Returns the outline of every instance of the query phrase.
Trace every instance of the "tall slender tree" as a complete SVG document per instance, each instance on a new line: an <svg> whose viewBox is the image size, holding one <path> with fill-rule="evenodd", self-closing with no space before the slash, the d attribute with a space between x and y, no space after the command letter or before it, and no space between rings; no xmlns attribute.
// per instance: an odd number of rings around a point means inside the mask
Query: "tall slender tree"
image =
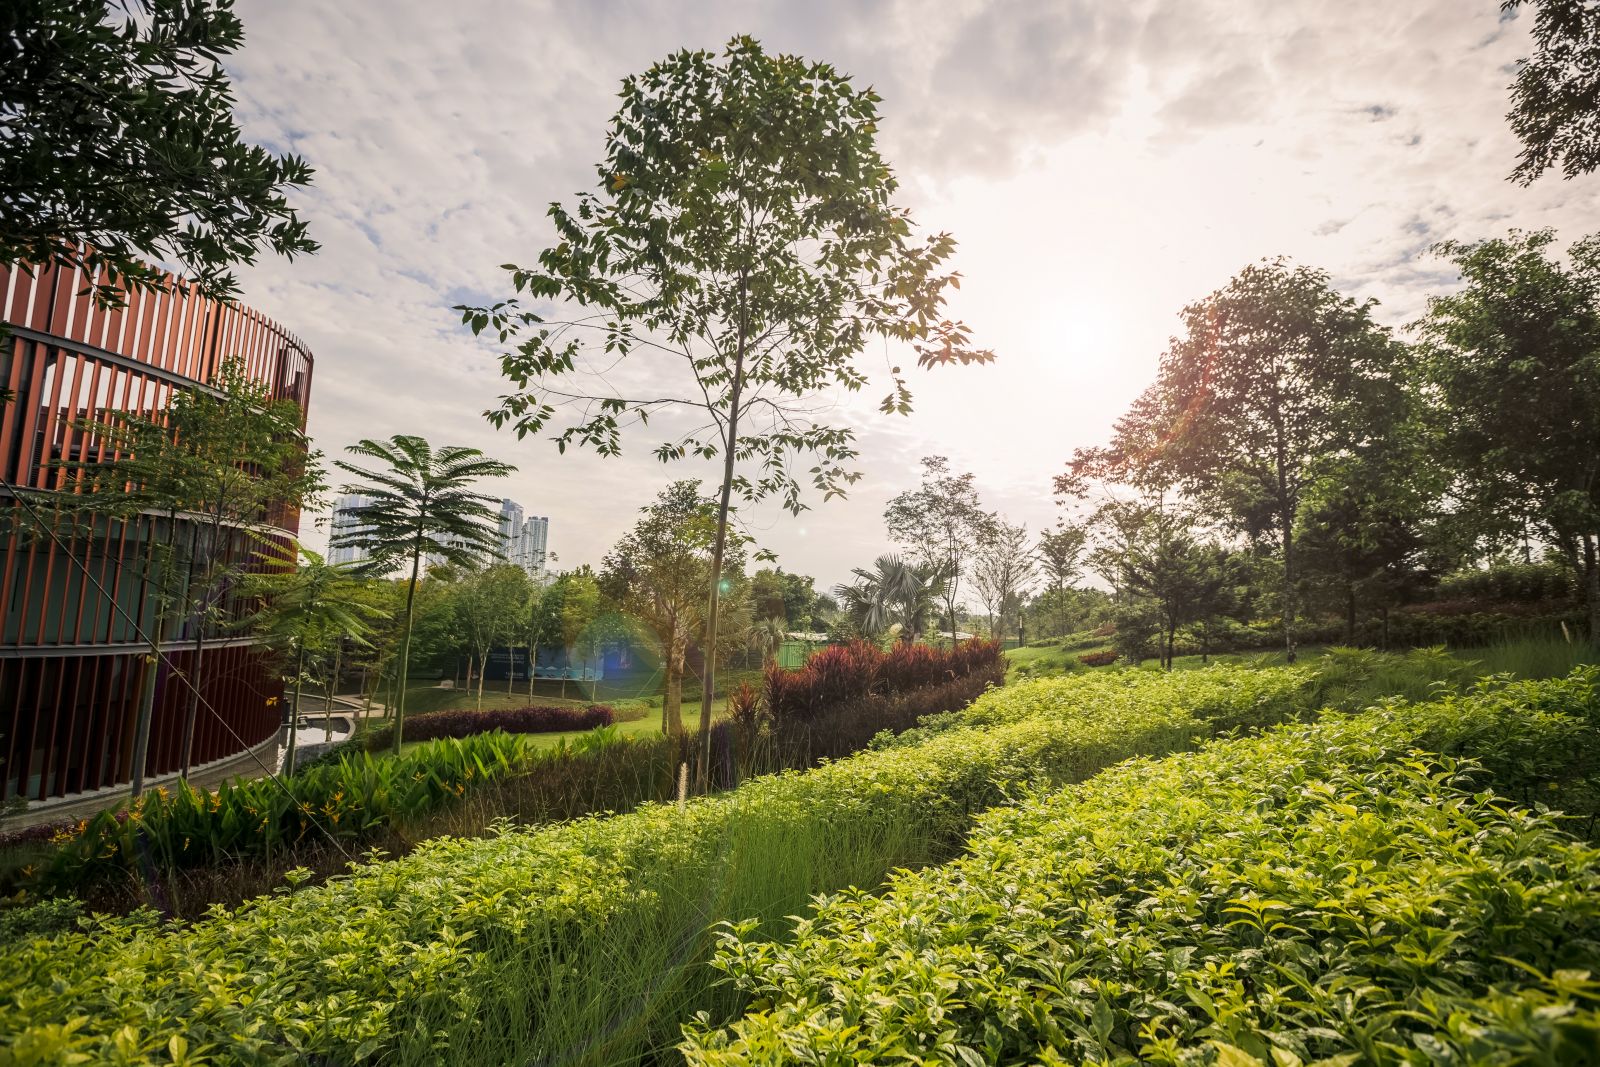
<svg viewBox="0 0 1600 1067"><path fill-rule="evenodd" d="M884 515L889 534L900 543L911 557L937 573L952 642L957 631L956 614L961 583L969 571L972 558L996 529L995 517L982 509L973 473L953 473L945 456L924 457L922 480L918 487L891 498Z"/></svg>
<svg viewBox="0 0 1600 1067"><path fill-rule="evenodd" d="M1062 522L1055 530L1040 535L1036 551L1038 561L1050 583L1058 608L1060 633L1065 634L1066 589L1082 569L1088 545L1088 531L1083 525Z"/></svg>
<svg viewBox="0 0 1600 1067"><path fill-rule="evenodd" d="M347 484L343 490L370 498L359 514L359 523L333 535L331 545L355 547L366 555L365 570L381 574L403 566L407 572L393 716L393 751L400 752L417 587L424 558L434 555L455 565L468 566L499 554L496 499L473 490L482 479L507 476L516 469L467 446L432 447L423 437L399 434L387 441L364 439L346 450L352 454L383 464L375 469L339 459L334 465L360 482Z"/></svg>
<svg viewBox="0 0 1600 1067"><path fill-rule="evenodd" d="M500 644L509 645L513 635L520 632L524 609L532 583L521 566L501 562L464 574L459 581L453 603L457 616L459 628L477 662L476 708L481 711L489 653Z"/></svg>
<svg viewBox="0 0 1600 1067"><path fill-rule="evenodd" d="M1008 617L1020 607L1020 596L1036 576L1036 562L1025 527L1013 525L996 518L993 528L979 546L973 568L973 584L990 614L990 637L999 641L1007 629Z"/></svg>
<svg viewBox="0 0 1600 1067"><path fill-rule="evenodd" d="M988 361L993 354L973 347L966 326L945 316L946 295L960 280L947 266L956 244L947 233L917 239L910 216L893 204L898 182L877 148L878 97L826 64L767 52L750 37L736 37L723 52L681 51L623 83L621 105L609 127L597 190L579 195L576 208L551 207L558 242L540 254L537 269L510 268L513 288L559 308L524 309L516 299L461 310L466 325L517 345L501 363L514 388L487 417L522 436L543 431L561 408L574 418L554 436L559 447L588 446L607 456L621 452L623 426L652 420L665 428L655 453L663 462L690 456L721 463L711 573L721 574L732 500L776 497L794 513L805 507L794 459L810 456L809 481L828 500L858 478L854 427L815 421L819 393L860 390L870 379L858 363L869 345L878 340L910 346L920 366ZM882 411L908 413L911 400L904 377L893 367ZM718 647L720 590L716 581L707 589L707 648ZM701 690L701 727L709 747L715 670L708 663ZM662 377L662 359L680 368L681 381ZM587 369L602 364L616 371L597 377ZM649 370L623 381L642 362Z"/></svg>

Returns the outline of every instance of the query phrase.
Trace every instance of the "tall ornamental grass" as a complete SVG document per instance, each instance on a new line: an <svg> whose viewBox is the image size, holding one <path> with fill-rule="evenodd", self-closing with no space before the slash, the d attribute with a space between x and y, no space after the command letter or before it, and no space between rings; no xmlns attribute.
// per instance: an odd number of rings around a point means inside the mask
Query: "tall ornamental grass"
<svg viewBox="0 0 1600 1067"><path fill-rule="evenodd" d="M746 1015L727 1026L708 1014L689 1027L683 1050L690 1064L1009 1063L1136 1063L1243 1067L1600 1063L1600 851L1572 836L1591 822L1514 804L1506 796L1532 795L1555 806L1594 812L1600 673L1590 667L1561 681L1495 686L1421 705L1397 704L1211 745L1199 753L1132 761L1081 785L982 816L964 856L946 866L897 874L886 892L847 891L821 900L811 916L776 940L753 919L726 929L714 963L750 1001Z"/></svg>
<svg viewBox="0 0 1600 1067"><path fill-rule="evenodd" d="M960 848L973 816L1033 784L1079 780L1131 755L1187 748L1239 714L1241 690L1250 714L1291 713L1306 682L1303 671L1220 669L1141 678L1118 699L1085 703L1077 714L1049 714L1061 706L1051 685L1018 689L1013 699L1034 709L988 727L947 730L914 746L858 754L811 770L760 777L726 794L534 830L508 830L491 839L430 841L402 860L356 865L344 878L264 898L181 927L142 913L0 947L0 1062L106 1061L171 1058L174 1038L211 1063L627 1063L669 1054L695 1011L726 1019L743 1003L706 964L714 945L708 928L725 919L757 920L751 931L778 937L813 894L878 884L893 868L939 862Z"/></svg>

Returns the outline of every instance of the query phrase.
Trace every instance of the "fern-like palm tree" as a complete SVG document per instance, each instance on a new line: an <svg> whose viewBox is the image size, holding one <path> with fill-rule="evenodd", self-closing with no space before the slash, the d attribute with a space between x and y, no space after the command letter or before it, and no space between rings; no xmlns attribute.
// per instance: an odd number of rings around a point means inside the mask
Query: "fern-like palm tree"
<svg viewBox="0 0 1600 1067"><path fill-rule="evenodd" d="M914 642L925 632L935 601L942 589L937 570L931 565L910 563L894 553L878 557L871 569L853 568L856 583L836 585L834 592L844 610L859 630L876 638L897 624L901 627L900 640Z"/></svg>
<svg viewBox="0 0 1600 1067"><path fill-rule="evenodd" d="M264 553L269 569L249 575L242 585L246 593L258 599L261 605L245 622L268 647L281 651L294 664L291 679L290 737L284 773L293 774L301 695L307 657L314 649L330 647L347 639L363 646L372 623L384 614L362 595L362 581L352 564L330 564L322 555L301 546L276 546Z"/></svg>
<svg viewBox="0 0 1600 1067"><path fill-rule="evenodd" d="M372 470L341 459L334 465L362 482L345 486L343 491L368 497L351 526L333 536L332 546L358 548L367 558L364 567L371 573L386 573L401 565L409 567L398 667L398 683L392 716L394 753L400 752L416 589L424 558L431 555L465 567L499 555L498 516L491 506L495 499L471 489L481 479L513 474L515 467L485 456L480 450L459 446L433 447L422 437L398 434L387 441L364 439L346 450L384 465Z"/></svg>
<svg viewBox="0 0 1600 1067"><path fill-rule="evenodd" d="M787 622L783 617L771 616L766 618L752 622L745 632L745 640L747 647L755 649L761 654L763 665L775 659L787 637Z"/></svg>

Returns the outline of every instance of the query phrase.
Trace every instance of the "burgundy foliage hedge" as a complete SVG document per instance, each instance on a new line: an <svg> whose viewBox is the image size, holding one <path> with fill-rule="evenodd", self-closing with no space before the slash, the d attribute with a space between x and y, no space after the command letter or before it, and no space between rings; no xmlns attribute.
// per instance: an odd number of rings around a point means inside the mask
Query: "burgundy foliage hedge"
<svg viewBox="0 0 1600 1067"><path fill-rule="evenodd" d="M887 653L864 641L828 647L812 655L801 669L790 672L771 663L765 672L763 690L769 715L777 725L808 722L870 697L893 696L989 672L1001 662L999 645L991 641L972 641L947 650L921 645L896 645Z"/></svg>
<svg viewBox="0 0 1600 1067"><path fill-rule="evenodd" d="M481 711L457 709L420 714L406 718L403 735L406 741L420 741L466 737L495 730L523 734L578 731L611 725L616 721L612 709L604 705L593 705L580 709L549 706L539 706ZM380 750L392 743L391 728L386 728L371 734L366 744L370 752Z"/></svg>
<svg viewBox="0 0 1600 1067"><path fill-rule="evenodd" d="M1078 657L1079 661L1084 664L1092 667L1109 665L1117 660L1119 654L1113 650L1105 650L1097 652L1083 654Z"/></svg>

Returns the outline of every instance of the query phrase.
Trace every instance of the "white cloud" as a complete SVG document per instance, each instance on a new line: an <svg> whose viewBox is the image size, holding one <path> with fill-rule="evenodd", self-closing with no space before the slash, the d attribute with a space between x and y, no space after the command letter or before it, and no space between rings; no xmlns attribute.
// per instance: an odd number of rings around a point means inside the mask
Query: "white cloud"
<svg viewBox="0 0 1600 1067"><path fill-rule="evenodd" d="M248 136L305 155L317 169L316 185L299 199L324 251L297 263L265 262L243 273L248 300L305 337L318 357L310 430L331 455L355 439L407 432L482 448L521 467L498 491L551 518L551 545L565 564L594 563L667 479L711 472L656 464L638 435L623 459L605 460L496 432L480 416L503 389L492 350L460 330L451 303L505 294L499 263L533 260L550 235L544 208L592 184L619 81L679 46L715 48L736 32L834 64L883 93L885 150L903 178L905 199L924 225L956 233L966 283L954 307L1001 356L998 365L917 374L917 412L907 421L875 415L860 402L843 410L860 431L867 477L848 502L823 504L796 521L763 507L748 521L787 564L830 585L883 549L882 503L915 481L919 457L935 451L978 473L988 503L1036 529L1053 520L1050 478L1073 448L1102 440L1114 418L1149 379L1180 306L1216 288L1247 261L1281 253L1328 268L1352 294L1379 297L1385 322L1404 324L1449 277L1421 253L1434 241L1551 224L1569 236L1600 229L1595 180L1509 185L1517 147L1503 124L1508 67L1526 50L1524 25L1501 22L1494 0L1340 4L1151 0L1127 4L1010 0L910 3L515 4L511 2L292 4L241 3L248 43L233 65Z"/></svg>

